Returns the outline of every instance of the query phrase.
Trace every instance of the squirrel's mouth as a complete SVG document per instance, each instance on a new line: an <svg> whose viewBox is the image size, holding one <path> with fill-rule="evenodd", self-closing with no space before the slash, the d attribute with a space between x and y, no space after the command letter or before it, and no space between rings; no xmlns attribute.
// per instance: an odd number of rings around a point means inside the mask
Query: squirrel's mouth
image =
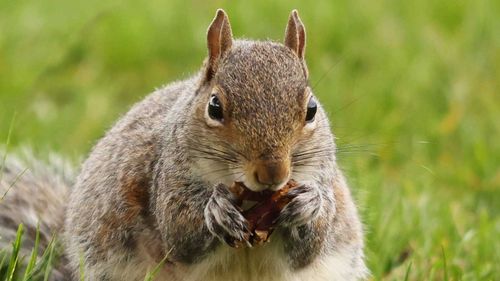
<svg viewBox="0 0 500 281"><path fill-rule="evenodd" d="M258 192L266 190L276 191L279 190L287 184L288 178L285 180L279 183L275 184L263 184L259 183L252 177L245 176L242 182L246 187L252 191Z"/></svg>

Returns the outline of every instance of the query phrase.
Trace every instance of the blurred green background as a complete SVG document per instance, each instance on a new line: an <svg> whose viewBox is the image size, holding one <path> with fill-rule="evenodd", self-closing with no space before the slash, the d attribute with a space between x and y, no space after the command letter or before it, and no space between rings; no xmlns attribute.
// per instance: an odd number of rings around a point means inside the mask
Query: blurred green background
<svg viewBox="0 0 500 281"><path fill-rule="evenodd" d="M126 1L0 0L0 139L4 143L12 126L10 147L26 145L41 153L55 151L77 161L84 157L96 140L133 104L153 90L171 81L185 78L198 70L206 53L205 31L219 6L228 11L235 37L282 40L288 15L292 8L298 9L307 29L307 58L314 91L330 113L331 122L339 142L339 160L347 174L366 226L367 259L374 279L402 280L409 269L409 280L500 280L500 2L491 0L465 1L398 1L394 0L314 1Z"/></svg>

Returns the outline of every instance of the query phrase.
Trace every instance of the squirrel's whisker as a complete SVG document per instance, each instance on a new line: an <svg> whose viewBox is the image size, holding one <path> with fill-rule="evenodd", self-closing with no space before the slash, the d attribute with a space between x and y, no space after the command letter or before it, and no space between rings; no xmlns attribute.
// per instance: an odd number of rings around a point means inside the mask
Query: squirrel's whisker
<svg viewBox="0 0 500 281"><path fill-rule="evenodd" d="M218 160L234 163L238 163L237 159L231 155L226 154L222 154L214 151L209 151L198 148L191 148L192 151L198 152L210 157L215 158L212 160L215 160L220 159Z"/></svg>
<svg viewBox="0 0 500 281"><path fill-rule="evenodd" d="M221 155L222 155L228 156L233 158L236 156L231 152L225 151L221 149L218 149L213 146L208 146L204 144L201 142L194 140L192 140L193 144L194 144L199 147L201 147L206 149L208 149L204 151L210 151L208 152L215 151ZM225 143L222 144L224 144L224 148L228 148L235 152L235 153L240 155L244 157L245 158L242 154L236 151L231 147Z"/></svg>
<svg viewBox="0 0 500 281"><path fill-rule="evenodd" d="M210 170L206 172L199 175L200 176L204 176L209 175L220 172L224 171L228 171L228 167L224 167L226 168L214 169L216 170ZM233 172L235 173L239 173L238 170L237 172ZM238 168L233 169L235 170Z"/></svg>

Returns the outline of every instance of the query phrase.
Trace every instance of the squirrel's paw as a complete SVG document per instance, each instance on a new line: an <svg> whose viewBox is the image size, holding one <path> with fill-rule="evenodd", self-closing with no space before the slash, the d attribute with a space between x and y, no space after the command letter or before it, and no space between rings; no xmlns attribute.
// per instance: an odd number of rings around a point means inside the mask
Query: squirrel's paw
<svg viewBox="0 0 500 281"><path fill-rule="evenodd" d="M205 221L209 231L215 236L234 248L241 244L240 242L248 243L251 233L248 227L247 221L242 214L236 204L236 198L234 194L232 194L226 186L222 184L215 185L215 187L212 195L204 211Z"/></svg>
<svg viewBox="0 0 500 281"><path fill-rule="evenodd" d="M316 184L303 184L290 190L287 195L293 199L283 208L277 220L277 224L286 227L300 226L305 224L317 217L322 207L322 199L321 192Z"/></svg>

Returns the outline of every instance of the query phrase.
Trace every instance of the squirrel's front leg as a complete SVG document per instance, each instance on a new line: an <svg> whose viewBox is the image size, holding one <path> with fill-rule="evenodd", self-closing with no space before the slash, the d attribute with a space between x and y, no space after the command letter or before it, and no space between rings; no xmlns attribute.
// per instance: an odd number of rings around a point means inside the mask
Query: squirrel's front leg
<svg viewBox="0 0 500 281"><path fill-rule="evenodd" d="M217 246L220 240L234 247L236 240L245 241L250 235L246 220L236 206L235 202L236 198L224 184L217 184L212 188L200 183L194 183L182 187L172 188L165 192L159 192L156 197L156 217L165 245L164 251L169 255L168 259L175 262L190 263L198 261L204 257Z"/></svg>
<svg viewBox="0 0 500 281"><path fill-rule="evenodd" d="M286 196L290 197L291 201L287 204L278 217L277 224L284 227L296 227L304 225L315 219L319 214L323 204L323 198L319 187L314 182L310 182L306 183L302 183L288 192Z"/></svg>
<svg viewBox="0 0 500 281"><path fill-rule="evenodd" d="M204 210L208 203L211 195L211 188L202 183L192 183L184 185L177 185L166 190L157 188L153 197L153 207L159 229L164 245L163 251L168 254L168 261L190 264L201 260L217 246L218 241L212 234L207 227L205 223ZM174 182L166 180L164 186L174 186Z"/></svg>
<svg viewBox="0 0 500 281"><path fill-rule="evenodd" d="M215 236L229 245L235 247L237 241L248 241L251 234L247 221L237 206L235 195L229 191L228 187L223 184L217 184L214 189L209 201L204 211L205 215L205 222L210 232Z"/></svg>
<svg viewBox="0 0 500 281"><path fill-rule="evenodd" d="M293 189L287 194L293 198L285 207L280 214L277 223L281 228L285 244L285 251L288 256L293 268L299 268L308 264L318 255L321 250L328 231L329 223L333 214L334 209L333 192L326 188L315 182L306 182Z"/></svg>

